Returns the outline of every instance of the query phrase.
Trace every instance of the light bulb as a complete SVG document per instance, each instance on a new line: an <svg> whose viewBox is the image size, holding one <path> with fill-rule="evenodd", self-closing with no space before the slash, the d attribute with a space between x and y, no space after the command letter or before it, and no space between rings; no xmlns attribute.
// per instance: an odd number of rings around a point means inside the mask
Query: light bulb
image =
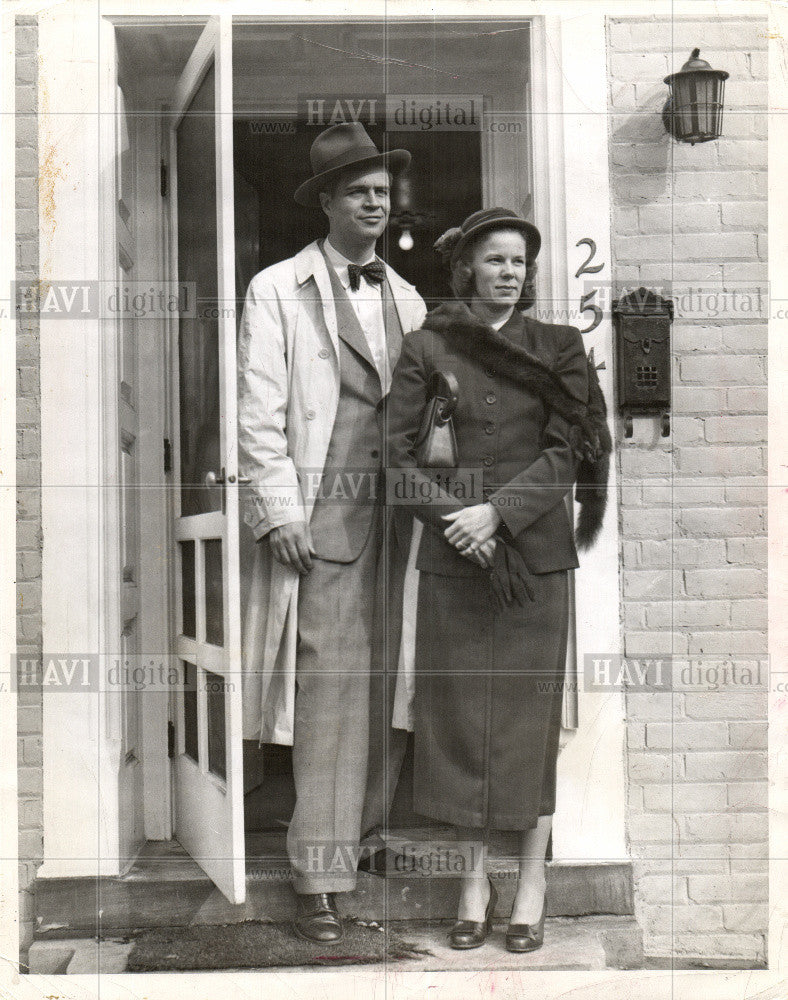
<svg viewBox="0 0 788 1000"><path fill-rule="evenodd" d="M402 251L410 251L414 245L413 237L408 229L404 229L401 234L398 243L399 246Z"/></svg>

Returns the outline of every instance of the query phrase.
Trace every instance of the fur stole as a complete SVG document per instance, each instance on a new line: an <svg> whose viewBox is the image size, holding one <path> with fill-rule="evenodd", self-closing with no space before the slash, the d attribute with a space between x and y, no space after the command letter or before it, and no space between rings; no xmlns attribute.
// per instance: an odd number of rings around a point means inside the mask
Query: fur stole
<svg viewBox="0 0 788 1000"><path fill-rule="evenodd" d="M607 490L612 442L607 422L607 405L599 383L592 353L587 359L589 399L585 402L572 395L559 376L543 361L499 332L479 321L463 302L448 302L441 305L426 316L423 327L440 334L452 343L452 347L537 395L547 407L554 410L570 424L570 443L579 461L575 498L580 507L575 533L578 548L588 549L595 541L601 528L607 500Z"/></svg>

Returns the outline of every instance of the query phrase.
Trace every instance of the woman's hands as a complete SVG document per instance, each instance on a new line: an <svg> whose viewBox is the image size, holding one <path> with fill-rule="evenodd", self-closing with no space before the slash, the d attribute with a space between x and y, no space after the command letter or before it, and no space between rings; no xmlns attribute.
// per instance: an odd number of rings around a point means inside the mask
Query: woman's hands
<svg viewBox="0 0 788 1000"><path fill-rule="evenodd" d="M461 554L485 566L491 565L495 546L494 534L501 522L501 516L492 504L486 503L462 508L458 511L443 515L443 520L450 522L443 535Z"/></svg>

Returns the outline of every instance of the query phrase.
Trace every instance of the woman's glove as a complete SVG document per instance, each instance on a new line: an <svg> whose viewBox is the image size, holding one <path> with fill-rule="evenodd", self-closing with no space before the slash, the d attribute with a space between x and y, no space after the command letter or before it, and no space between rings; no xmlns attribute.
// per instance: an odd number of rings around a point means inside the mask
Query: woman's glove
<svg viewBox="0 0 788 1000"><path fill-rule="evenodd" d="M519 552L511 545L499 538L495 549L493 566L490 572L490 579L493 592L500 612L516 601L520 606L524 606L526 600L534 601L536 595L532 577Z"/></svg>

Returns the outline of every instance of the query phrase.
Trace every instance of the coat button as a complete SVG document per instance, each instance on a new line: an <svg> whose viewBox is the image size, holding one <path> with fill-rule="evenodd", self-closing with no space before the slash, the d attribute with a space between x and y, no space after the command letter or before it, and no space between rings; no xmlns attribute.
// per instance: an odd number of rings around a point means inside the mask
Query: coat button
<svg viewBox="0 0 788 1000"><path fill-rule="evenodd" d="M305 416L307 420L311 420L315 419L316 414L314 410L308 410L305 415Z"/></svg>
<svg viewBox="0 0 788 1000"><path fill-rule="evenodd" d="M486 370L485 368L485 373L486 377L490 378L494 378L495 377L495 373L493 369L489 368L487 368Z"/></svg>
<svg viewBox="0 0 788 1000"><path fill-rule="evenodd" d="M484 466L489 467L493 465L494 461L493 457L489 456L484 456L483 461Z"/></svg>
<svg viewBox="0 0 788 1000"><path fill-rule="evenodd" d="M486 404L494 404L497 399L496 395L493 393L488 393L486 397Z"/></svg>
<svg viewBox="0 0 788 1000"><path fill-rule="evenodd" d="M324 348L321 348L318 353L320 358L324 359L328 358L330 353L328 349Z"/></svg>
<svg viewBox="0 0 788 1000"><path fill-rule="evenodd" d="M487 422L484 427L485 434L492 435L495 431L495 424L491 422Z"/></svg>
<svg viewBox="0 0 788 1000"><path fill-rule="evenodd" d="M377 449L372 449L370 454L372 458L378 458L379 456L379 450Z"/></svg>

